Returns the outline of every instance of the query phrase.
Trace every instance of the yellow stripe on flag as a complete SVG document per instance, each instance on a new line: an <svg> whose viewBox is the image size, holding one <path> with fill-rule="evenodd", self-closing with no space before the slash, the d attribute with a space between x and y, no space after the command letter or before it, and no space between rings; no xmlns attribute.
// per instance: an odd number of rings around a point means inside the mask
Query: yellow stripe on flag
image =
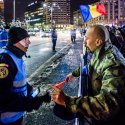
<svg viewBox="0 0 125 125"><path fill-rule="evenodd" d="M90 9L90 12L92 16L92 18L95 18L102 15L101 13L97 12L96 7L96 5L92 6L93 5L89 5Z"/></svg>

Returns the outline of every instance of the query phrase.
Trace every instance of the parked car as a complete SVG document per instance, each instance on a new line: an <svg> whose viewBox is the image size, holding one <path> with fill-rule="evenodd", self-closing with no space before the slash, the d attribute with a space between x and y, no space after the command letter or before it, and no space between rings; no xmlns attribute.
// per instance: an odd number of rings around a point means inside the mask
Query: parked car
<svg viewBox="0 0 125 125"><path fill-rule="evenodd" d="M41 31L40 36L41 37L50 37L51 36L51 32L49 31Z"/></svg>
<svg viewBox="0 0 125 125"><path fill-rule="evenodd" d="M28 34L31 36L34 36L35 34L34 30L30 30L32 29L28 30Z"/></svg>
<svg viewBox="0 0 125 125"><path fill-rule="evenodd" d="M28 29L28 34L31 36L35 36L37 32L38 34L40 32L40 30L38 29L33 28L35 29Z"/></svg>

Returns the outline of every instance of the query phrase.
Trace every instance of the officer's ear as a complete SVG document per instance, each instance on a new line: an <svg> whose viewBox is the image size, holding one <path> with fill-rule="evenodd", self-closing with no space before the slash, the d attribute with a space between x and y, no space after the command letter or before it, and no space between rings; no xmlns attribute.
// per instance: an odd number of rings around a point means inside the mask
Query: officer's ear
<svg viewBox="0 0 125 125"><path fill-rule="evenodd" d="M103 41L100 39L96 39L96 45L97 47L101 45L102 45Z"/></svg>

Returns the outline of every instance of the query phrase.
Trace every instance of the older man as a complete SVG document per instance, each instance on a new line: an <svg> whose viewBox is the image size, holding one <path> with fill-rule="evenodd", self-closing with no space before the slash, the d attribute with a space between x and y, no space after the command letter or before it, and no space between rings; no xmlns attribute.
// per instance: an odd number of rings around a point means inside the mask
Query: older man
<svg viewBox="0 0 125 125"><path fill-rule="evenodd" d="M83 116L90 118L92 121L92 125L118 125L125 124L125 117L124 119L125 113L125 60L122 55L118 50L117 48L112 45L110 41L108 32L106 28L104 26L100 25L94 25L88 29L86 34L85 37L85 44L89 51L93 52L93 56L89 64L88 65L89 89L88 96L80 97L71 97L67 95L60 89L54 86L55 92L53 92L52 97L53 101L60 105L64 106L66 109L74 113L79 113L83 114ZM69 75L69 79L70 79L76 76L79 76L79 69Z"/></svg>
<svg viewBox="0 0 125 125"><path fill-rule="evenodd" d="M39 96L33 97L32 94L32 88L26 81L26 75L24 63L23 58L22 60L23 55L25 55L30 43L29 36L26 30L22 28L18 27L12 27L9 32L9 37L8 44L6 48L0 51L0 125L22 125L22 121L24 113L24 111L31 111L34 109L38 109L42 103L43 102L50 102L51 98L50 98L49 94L47 94L43 96Z"/></svg>

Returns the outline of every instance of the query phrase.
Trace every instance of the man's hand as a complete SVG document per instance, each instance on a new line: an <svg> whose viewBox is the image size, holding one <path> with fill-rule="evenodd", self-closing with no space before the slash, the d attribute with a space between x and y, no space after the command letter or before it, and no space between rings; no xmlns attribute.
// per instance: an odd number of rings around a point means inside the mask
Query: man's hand
<svg viewBox="0 0 125 125"><path fill-rule="evenodd" d="M74 76L73 77L72 73L71 73L67 75L66 78L66 82L71 82L73 80Z"/></svg>
<svg viewBox="0 0 125 125"><path fill-rule="evenodd" d="M51 87L55 90L52 94L52 101L53 101L58 104L64 106L66 106L65 103L66 96L63 91L59 88L55 86L53 86Z"/></svg>

